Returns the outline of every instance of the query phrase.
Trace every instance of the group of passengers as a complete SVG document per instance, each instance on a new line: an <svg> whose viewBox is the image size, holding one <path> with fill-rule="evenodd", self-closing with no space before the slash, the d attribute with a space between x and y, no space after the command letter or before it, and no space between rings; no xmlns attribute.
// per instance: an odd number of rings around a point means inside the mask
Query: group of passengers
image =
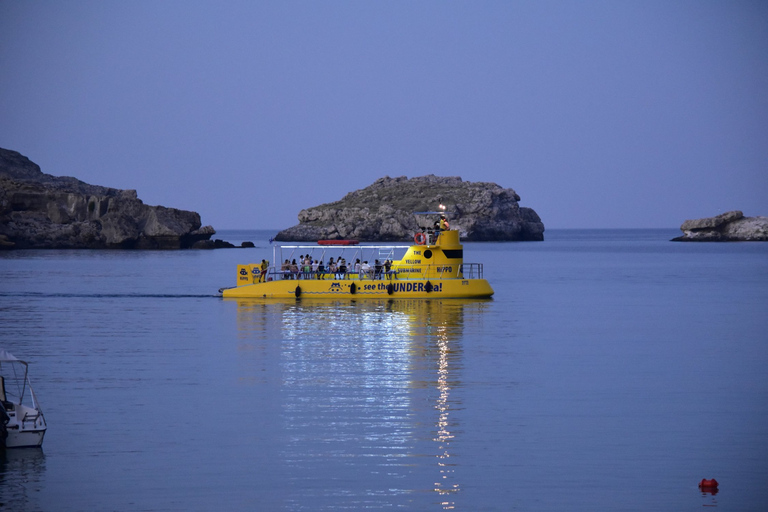
<svg viewBox="0 0 768 512"><path fill-rule="evenodd" d="M282 279L326 279L333 275L337 279L346 279L349 274L357 274L359 278L381 279L384 272L389 275L392 262L388 259L382 264L379 260L375 260L374 265L370 265L367 260L362 262L358 258L350 270L345 259L340 257L335 260L332 256L326 266L322 260L315 260L308 254L293 260L286 259L281 266Z"/></svg>

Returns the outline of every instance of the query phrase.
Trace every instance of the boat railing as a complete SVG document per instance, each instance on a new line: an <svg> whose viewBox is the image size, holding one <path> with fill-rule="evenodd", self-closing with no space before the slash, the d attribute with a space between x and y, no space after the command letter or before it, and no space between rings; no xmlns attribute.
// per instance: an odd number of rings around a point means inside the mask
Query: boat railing
<svg viewBox="0 0 768 512"><path fill-rule="evenodd" d="M274 267L269 267L265 280L269 281L274 280L342 280L348 279L363 280L376 280L397 278L397 276L400 272L396 270L387 271L383 270L378 271L374 269L366 271L354 271L347 270L346 272L325 270L321 272L313 270L309 271L303 270L296 271L284 270Z"/></svg>
<svg viewBox="0 0 768 512"><path fill-rule="evenodd" d="M41 417L41 413L36 410L33 412L27 412L26 411L21 421L23 426L26 427L26 423L30 423L37 428L38 421Z"/></svg>
<svg viewBox="0 0 768 512"><path fill-rule="evenodd" d="M284 270L273 266L269 267L262 281L283 280L388 280L423 279L427 276L433 276L437 272L437 279L483 279L483 265L479 263L465 263L459 266L458 275L453 275L449 266L443 265L409 265L403 268L392 268L388 271L383 268L379 271L374 268L364 271L347 270L346 272L326 270L322 272L313 270L309 271L301 269L297 271Z"/></svg>
<svg viewBox="0 0 768 512"><path fill-rule="evenodd" d="M483 264L479 263L463 263L460 268L460 273L463 275L465 279L483 279Z"/></svg>
<svg viewBox="0 0 768 512"><path fill-rule="evenodd" d="M315 260L328 262L329 258L338 259L345 259L350 262L354 262L357 258L361 261L369 260L372 265L375 259L393 261L399 259L411 247L406 245L352 245L348 246L342 245L289 245L275 244L273 248L273 264L281 265L286 259L290 262L306 255L311 256Z"/></svg>

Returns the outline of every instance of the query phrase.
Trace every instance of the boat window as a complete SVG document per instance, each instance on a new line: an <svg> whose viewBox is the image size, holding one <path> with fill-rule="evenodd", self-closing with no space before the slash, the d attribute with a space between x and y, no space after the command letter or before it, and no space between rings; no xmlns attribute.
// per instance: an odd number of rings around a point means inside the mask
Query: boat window
<svg viewBox="0 0 768 512"><path fill-rule="evenodd" d="M463 258L463 249L444 249L443 252L447 259L458 259Z"/></svg>

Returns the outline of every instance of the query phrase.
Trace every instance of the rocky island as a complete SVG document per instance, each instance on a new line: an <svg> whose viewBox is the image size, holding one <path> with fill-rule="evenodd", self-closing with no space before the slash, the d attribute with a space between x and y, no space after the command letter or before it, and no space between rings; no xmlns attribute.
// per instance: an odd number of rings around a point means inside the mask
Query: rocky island
<svg viewBox="0 0 768 512"><path fill-rule="evenodd" d="M745 217L741 211L735 210L713 217L685 221L680 228L684 234L671 240L673 241L768 241L768 217L759 216L755 217Z"/></svg>
<svg viewBox="0 0 768 512"><path fill-rule="evenodd" d="M216 231L210 226L202 227L199 213L160 206L147 206L139 199L135 190L123 190L88 184L71 177L58 177L43 173L39 166L17 152L0 148L0 248L35 249L82 249L122 248L135 249L177 249L197 246L207 247L214 243L209 239Z"/></svg>
<svg viewBox="0 0 768 512"><path fill-rule="evenodd" d="M544 225L533 209L519 206L520 197L513 189L505 188L493 183L463 181L460 177L442 177L428 175L409 179L405 176L392 178L387 176L376 181L368 187L348 193L342 200L302 210L298 216L299 224L279 232L274 239L281 241L309 241L341 239L354 239L362 241L399 241L412 240L414 233L421 230L414 212L434 210L441 204L446 205L451 228L459 230L461 239L472 241L543 241Z"/></svg>

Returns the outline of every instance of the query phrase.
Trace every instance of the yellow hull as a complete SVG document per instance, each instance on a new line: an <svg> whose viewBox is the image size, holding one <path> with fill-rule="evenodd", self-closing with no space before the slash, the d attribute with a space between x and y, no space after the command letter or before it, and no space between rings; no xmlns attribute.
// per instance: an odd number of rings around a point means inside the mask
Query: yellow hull
<svg viewBox="0 0 768 512"><path fill-rule="evenodd" d="M459 278L445 279L396 279L374 280L353 278L344 280L332 279L306 279L270 281L239 286L222 290L222 297L227 298L297 298L301 297L334 298L348 297L365 298L479 298L489 297L495 293L486 279L463 279Z"/></svg>

